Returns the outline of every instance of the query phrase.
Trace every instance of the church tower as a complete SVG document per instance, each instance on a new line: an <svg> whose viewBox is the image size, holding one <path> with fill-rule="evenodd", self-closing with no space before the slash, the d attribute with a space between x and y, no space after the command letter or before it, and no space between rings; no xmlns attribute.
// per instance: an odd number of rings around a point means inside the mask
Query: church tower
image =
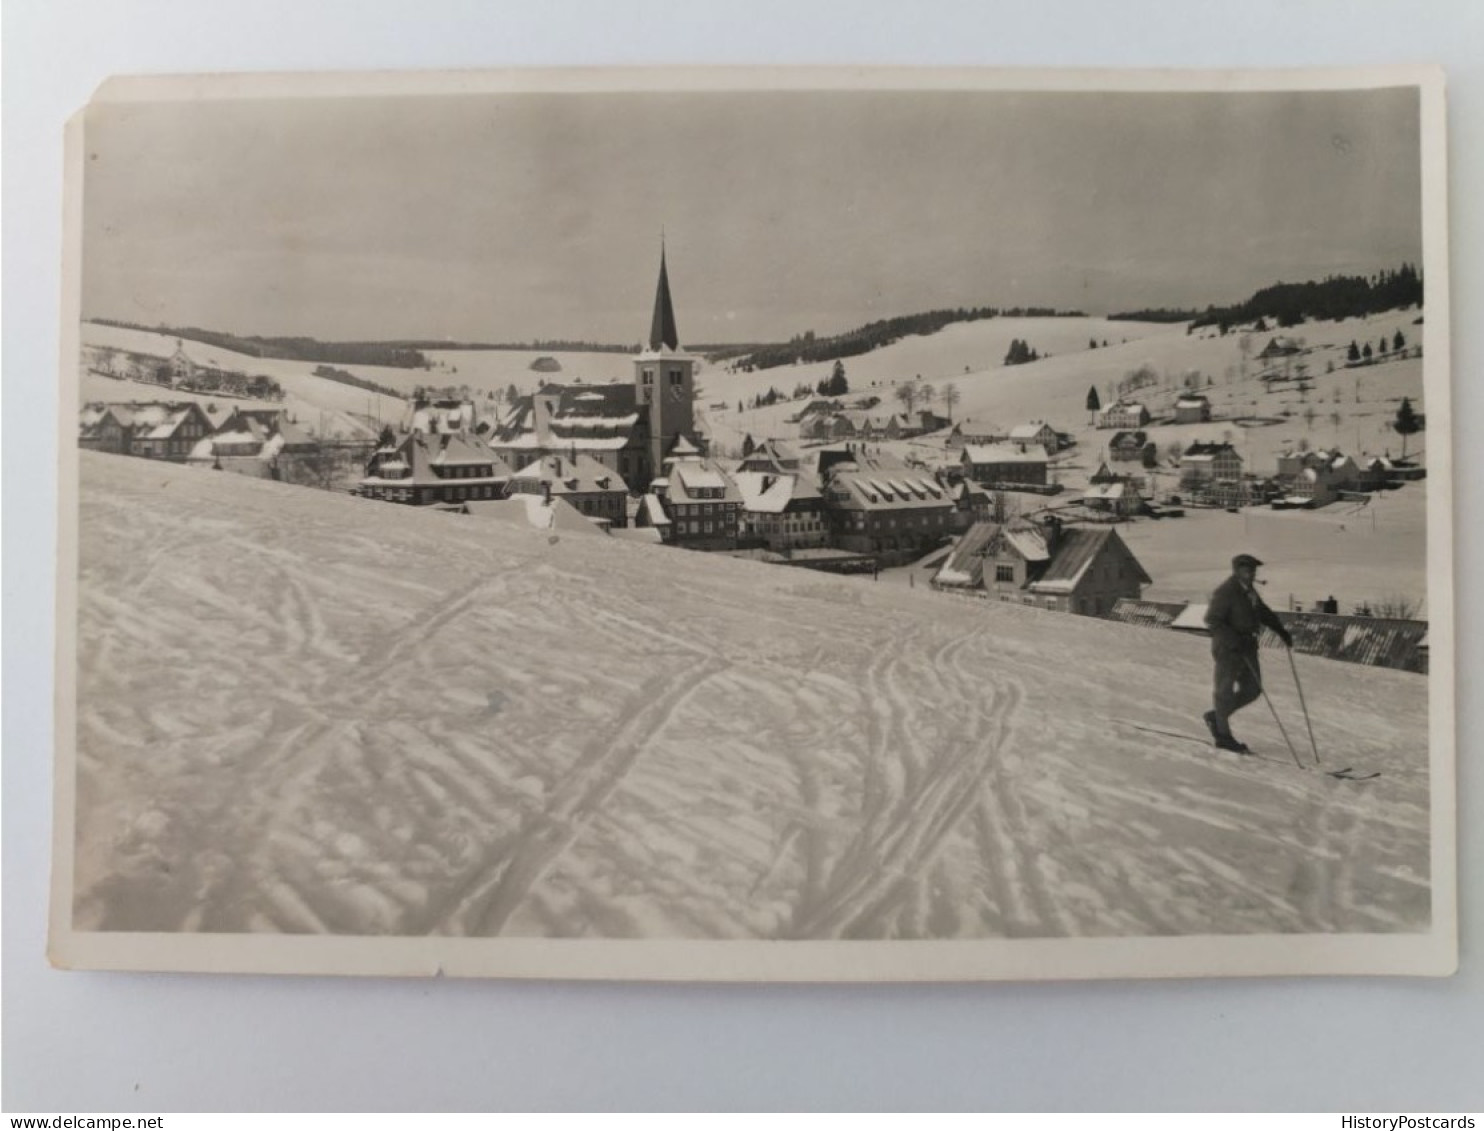
<svg viewBox="0 0 1484 1131"><path fill-rule="evenodd" d="M648 469L650 478L661 475L665 457L680 436L691 436L694 430L694 375L696 359L684 353L680 346L669 285L665 253L663 247L653 315L647 345L634 360L635 370L636 400L640 413L647 415L649 440Z"/></svg>

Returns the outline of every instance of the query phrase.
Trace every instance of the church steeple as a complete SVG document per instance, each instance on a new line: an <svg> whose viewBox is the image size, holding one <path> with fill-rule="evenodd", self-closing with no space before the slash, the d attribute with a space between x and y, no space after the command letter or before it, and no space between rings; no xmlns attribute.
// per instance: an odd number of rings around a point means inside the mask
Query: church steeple
<svg viewBox="0 0 1484 1131"><path fill-rule="evenodd" d="M648 343L650 349L657 351L664 347L674 350L679 349L679 340L669 287L664 246L662 241L662 255L653 316Z"/></svg>

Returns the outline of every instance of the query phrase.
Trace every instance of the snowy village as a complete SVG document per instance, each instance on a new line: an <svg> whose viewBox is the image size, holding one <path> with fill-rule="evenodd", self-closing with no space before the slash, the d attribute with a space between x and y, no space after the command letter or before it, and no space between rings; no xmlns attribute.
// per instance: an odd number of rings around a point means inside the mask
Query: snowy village
<svg viewBox="0 0 1484 1131"><path fill-rule="evenodd" d="M728 280L675 223L662 236L621 241L625 291L612 302L630 338L604 344L577 307L557 310L571 338L262 338L85 308L77 364L80 532L74 926L85 931L712 939L995 939L1419 932L1430 923L1428 477L1423 283L1416 252L1237 290L1219 279L1180 307L1032 305L1010 286L933 309L890 293L857 318L779 338L724 337L713 304ZM1213 751L1201 717L1212 701L1208 603L1240 552L1262 559L1261 591L1293 645L1262 629L1264 697L1238 716L1252 758Z"/></svg>

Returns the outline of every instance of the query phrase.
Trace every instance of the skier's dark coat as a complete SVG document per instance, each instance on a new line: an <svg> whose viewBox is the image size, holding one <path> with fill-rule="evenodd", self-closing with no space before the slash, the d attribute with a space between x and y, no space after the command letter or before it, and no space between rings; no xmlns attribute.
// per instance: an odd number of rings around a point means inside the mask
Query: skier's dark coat
<svg viewBox="0 0 1484 1131"><path fill-rule="evenodd" d="M1232 652L1256 653L1261 626L1266 625L1286 639L1287 633L1280 619L1261 599L1254 588L1252 593L1255 603L1234 574L1214 591L1204 619L1212 634L1212 651L1214 656Z"/></svg>

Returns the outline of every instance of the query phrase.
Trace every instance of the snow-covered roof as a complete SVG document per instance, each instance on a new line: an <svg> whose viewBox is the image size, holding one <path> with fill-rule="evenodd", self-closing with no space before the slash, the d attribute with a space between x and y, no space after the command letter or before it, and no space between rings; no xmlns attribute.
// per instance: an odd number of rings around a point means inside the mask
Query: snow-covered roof
<svg viewBox="0 0 1484 1131"><path fill-rule="evenodd" d="M552 498L549 503L539 494L518 494L503 500L471 500L461 505L471 515L527 525L536 529L600 535L603 529L565 500L558 497Z"/></svg>
<svg viewBox="0 0 1484 1131"><path fill-rule="evenodd" d="M1130 494L1129 486L1124 480L1113 482L1104 482L1092 485L1082 495L1082 500L1103 501L1120 501Z"/></svg>
<svg viewBox="0 0 1484 1131"><path fill-rule="evenodd" d="M1051 556L1047 546L1044 532L1040 529L1024 528L1013 528L1004 530L1004 537L1022 558L1030 562L1048 561Z"/></svg>
<svg viewBox="0 0 1484 1131"><path fill-rule="evenodd" d="M717 471L703 465L690 466L682 464L676 467L671 474L681 476L688 487L711 489L723 489L726 485L725 478Z"/></svg>
<svg viewBox="0 0 1484 1131"><path fill-rule="evenodd" d="M1001 444L991 445L970 445L964 447L964 458L969 462L975 464L1018 463L1047 463L1047 458L1044 449L1036 448L1024 450L1014 446Z"/></svg>
<svg viewBox="0 0 1484 1131"><path fill-rule="evenodd" d="M643 496L640 501L640 511L643 518L652 526L661 527L670 525L671 521L664 509L663 504L657 495L651 492Z"/></svg>
<svg viewBox="0 0 1484 1131"><path fill-rule="evenodd" d="M1208 604L1203 602L1199 603L1191 602L1172 620L1170 628L1204 632L1208 631L1204 619Z"/></svg>
<svg viewBox="0 0 1484 1131"><path fill-rule="evenodd" d="M550 483L554 493L584 493L608 491L627 491L626 485L617 473L579 450L574 459L570 456L546 456L523 467L513 475L511 479Z"/></svg>
<svg viewBox="0 0 1484 1131"><path fill-rule="evenodd" d="M1042 431L1051 427L1044 423L1028 423L1014 426L1009 433L1010 440L1031 440L1040 435Z"/></svg>
<svg viewBox="0 0 1484 1131"><path fill-rule="evenodd" d="M744 510L761 513L782 513L795 496L795 489L800 481L794 476L763 472L738 472L733 476L743 500Z"/></svg>

